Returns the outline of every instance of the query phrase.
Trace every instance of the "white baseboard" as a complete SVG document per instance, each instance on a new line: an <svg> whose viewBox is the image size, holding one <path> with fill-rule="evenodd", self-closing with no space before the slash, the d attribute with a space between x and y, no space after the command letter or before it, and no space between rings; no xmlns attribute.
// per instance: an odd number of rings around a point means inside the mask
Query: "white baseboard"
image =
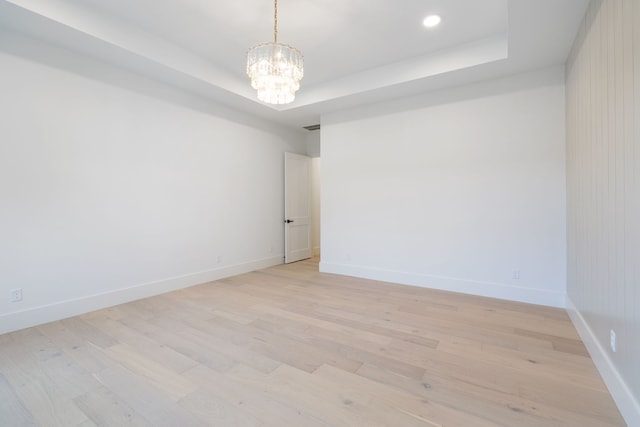
<svg viewBox="0 0 640 427"><path fill-rule="evenodd" d="M462 293L514 301L555 307L564 308L566 295L562 292L553 292L532 288L518 287L507 284L476 281L454 278L386 270L350 265L320 262L320 271L323 272L383 281L428 288Z"/></svg>
<svg viewBox="0 0 640 427"><path fill-rule="evenodd" d="M138 285L112 291L30 308L23 310L0 315L0 334L6 333L62 319L156 295L189 287L281 264L283 263L283 256L278 256L219 268L215 269Z"/></svg>
<svg viewBox="0 0 640 427"><path fill-rule="evenodd" d="M572 321L584 343L590 355L628 426L640 426L640 403L634 398L633 394L618 371L615 365L596 337L589 325L580 312L573 303L569 297L567 297L567 311Z"/></svg>

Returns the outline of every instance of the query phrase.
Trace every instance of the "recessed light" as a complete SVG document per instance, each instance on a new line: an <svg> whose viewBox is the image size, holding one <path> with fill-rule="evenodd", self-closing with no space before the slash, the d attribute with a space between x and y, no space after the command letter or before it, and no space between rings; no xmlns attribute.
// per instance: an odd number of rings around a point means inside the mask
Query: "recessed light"
<svg viewBox="0 0 640 427"><path fill-rule="evenodd" d="M438 15L428 15L423 21L423 25L426 27L431 28L436 26L440 24L442 18Z"/></svg>

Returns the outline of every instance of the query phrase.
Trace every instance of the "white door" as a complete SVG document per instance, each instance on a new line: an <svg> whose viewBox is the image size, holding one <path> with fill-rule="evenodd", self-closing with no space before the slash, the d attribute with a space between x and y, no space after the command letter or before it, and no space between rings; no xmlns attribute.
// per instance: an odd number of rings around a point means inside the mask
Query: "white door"
<svg viewBox="0 0 640 427"><path fill-rule="evenodd" d="M310 200L311 168L311 161L309 157L291 153L285 153L285 187L284 191L285 197L285 263L289 263L312 257L311 238L311 228L310 213L311 209Z"/></svg>

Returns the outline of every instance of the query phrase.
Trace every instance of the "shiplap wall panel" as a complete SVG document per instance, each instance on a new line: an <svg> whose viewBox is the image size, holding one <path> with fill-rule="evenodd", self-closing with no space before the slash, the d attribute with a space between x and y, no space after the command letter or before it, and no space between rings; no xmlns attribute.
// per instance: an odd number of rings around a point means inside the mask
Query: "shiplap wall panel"
<svg viewBox="0 0 640 427"><path fill-rule="evenodd" d="M567 99L567 174L568 292L569 306L577 312L588 335L584 341L591 340L590 351L602 353L594 356L606 380L627 419L640 422L640 295L640 104L640 0L594 0L590 4L567 63L566 95ZM610 348L610 330L617 334L617 352Z"/></svg>
<svg viewBox="0 0 640 427"><path fill-rule="evenodd" d="M640 167L636 166L640 164L640 122L640 2L636 0L634 4L632 25L636 24L633 33L634 39L633 44L634 94L635 108L633 114L635 145L634 157L635 171L635 213L640 216ZM633 232L637 239L635 249L635 270L634 275L636 282L634 287L629 287L627 291L627 297L628 311L633 313L633 322L629 327L629 335L635 336L633 353L630 357L635 356L635 359L631 359L631 363L635 365L635 369L634 384L640 384L640 284L640 261L640 227L640 221L636 220L633 224L634 229Z"/></svg>

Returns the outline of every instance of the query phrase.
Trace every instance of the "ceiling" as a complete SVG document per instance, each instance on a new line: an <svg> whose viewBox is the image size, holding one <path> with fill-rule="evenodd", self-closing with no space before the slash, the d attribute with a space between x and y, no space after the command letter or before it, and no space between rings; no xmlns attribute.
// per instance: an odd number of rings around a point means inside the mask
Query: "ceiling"
<svg viewBox="0 0 640 427"><path fill-rule="evenodd" d="M294 102L283 106L270 106L258 102L245 73L246 52L250 46L273 39L273 0L0 0L0 25L137 72L231 107L296 128L319 123L322 113L483 80L564 63L589 0L280 0L278 4L279 41L302 50L305 61L305 76ZM442 15L442 24L433 30L422 26L422 19L433 12Z"/></svg>

